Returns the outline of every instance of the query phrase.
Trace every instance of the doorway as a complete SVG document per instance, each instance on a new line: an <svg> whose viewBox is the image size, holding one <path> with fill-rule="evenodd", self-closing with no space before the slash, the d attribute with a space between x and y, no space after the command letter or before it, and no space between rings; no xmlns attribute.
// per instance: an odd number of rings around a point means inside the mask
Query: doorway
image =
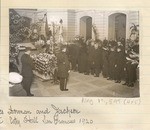
<svg viewBox="0 0 150 130"><path fill-rule="evenodd" d="M109 17L109 23L108 27L109 25L108 29L109 27L108 32L108 39L111 40L117 40L117 41L121 38L125 38L126 40L126 15L122 13L113 13L115 14L111 14Z"/></svg>
<svg viewBox="0 0 150 130"><path fill-rule="evenodd" d="M88 16L84 16L80 18L80 35L84 37L85 40L93 38L92 37L92 17Z"/></svg>

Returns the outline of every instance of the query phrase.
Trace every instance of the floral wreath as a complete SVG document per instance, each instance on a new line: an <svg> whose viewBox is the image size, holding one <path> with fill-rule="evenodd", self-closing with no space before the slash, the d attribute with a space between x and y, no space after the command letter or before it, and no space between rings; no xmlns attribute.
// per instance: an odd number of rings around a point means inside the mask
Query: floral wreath
<svg viewBox="0 0 150 130"><path fill-rule="evenodd" d="M31 27L32 33L36 33L39 34L41 29L40 25L38 24L40 23L35 23L31 24ZM36 30L38 32L33 32Z"/></svg>
<svg viewBox="0 0 150 130"><path fill-rule="evenodd" d="M41 27L39 23L33 23L33 25L32 23L30 28L31 30L31 34L30 38L34 40L37 39L38 39L39 33L40 35Z"/></svg>

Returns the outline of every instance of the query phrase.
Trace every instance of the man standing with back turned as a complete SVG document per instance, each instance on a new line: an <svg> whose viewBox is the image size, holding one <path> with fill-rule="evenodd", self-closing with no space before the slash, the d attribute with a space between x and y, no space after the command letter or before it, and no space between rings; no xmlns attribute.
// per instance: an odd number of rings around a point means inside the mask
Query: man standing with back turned
<svg viewBox="0 0 150 130"><path fill-rule="evenodd" d="M33 75L34 76L32 71L33 67L33 63L31 57L30 56L30 52L31 54L30 48L26 48L26 50L24 54L23 54L21 58L22 68L22 72L21 73L23 77L22 85L26 92L27 92L27 96L33 96L35 95L31 94L30 90L32 83L33 79Z"/></svg>

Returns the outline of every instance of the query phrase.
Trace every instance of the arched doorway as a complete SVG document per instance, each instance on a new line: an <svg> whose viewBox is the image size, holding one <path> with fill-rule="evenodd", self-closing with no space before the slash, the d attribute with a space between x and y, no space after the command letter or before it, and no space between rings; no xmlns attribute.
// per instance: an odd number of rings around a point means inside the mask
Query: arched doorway
<svg viewBox="0 0 150 130"><path fill-rule="evenodd" d="M109 27L108 32L108 39L111 40L119 40L119 38L125 38L126 40L126 14L120 13L113 13L115 14L111 14L109 17L109 25L108 29Z"/></svg>
<svg viewBox="0 0 150 130"><path fill-rule="evenodd" d="M86 40L90 38L92 38L92 17L88 16L84 16L80 18L80 35L84 37L85 39Z"/></svg>

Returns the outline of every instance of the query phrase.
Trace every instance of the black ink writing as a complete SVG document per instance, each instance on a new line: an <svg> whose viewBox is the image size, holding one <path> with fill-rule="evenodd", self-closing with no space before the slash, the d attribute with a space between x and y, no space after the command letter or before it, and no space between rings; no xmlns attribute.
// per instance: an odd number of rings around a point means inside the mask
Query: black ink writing
<svg viewBox="0 0 150 130"><path fill-rule="evenodd" d="M10 124L17 125L20 127L21 127L21 125L20 120L15 117L11 117L10 115L9 120L10 118Z"/></svg>
<svg viewBox="0 0 150 130"><path fill-rule="evenodd" d="M75 109L69 109L67 106L65 109L61 109L57 107L52 104L52 106L51 104L52 108L57 112L55 112L55 116L58 116L60 114L68 114L69 116L70 118L71 116L71 114L79 114L81 112L79 110Z"/></svg>
<svg viewBox="0 0 150 130"><path fill-rule="evenodd" d="M32 114L32 112L27 110L20 110L14 109L10 106L8 110L8 113L9 115L14 114Z"/></svg>
<svg viewBox="0 0 150 130"><path fill-rule="evenodd" d="M74 119L70 119L66 120L60 119L57 118L57 120L55 117L54 122L55 125L60 124L72 124L76 123L76 120Z"/></svg>
<svg viewBox="0 0 150 130"><path fill-rule="evenodd" d="M48 119L47 118L45 114L44 117L42 121L44 124L52 124L54 122L52 120Z"/></svg>
<svg viewBox="0 0 150 130"><path fill-rule="evenodd" d="M36 114L49 114L51 111L47 108L44 110L36 110Z"/></svg>
<svg viewBox="0 0 150 130"><path fill-rule="evenodd" d="M57 107L52 104L53 105L51 105L54 110L56 111L53 118L54 119L54 123L55 125L60 124L68 124L75 123L75 119L63 120L60 119L59 115L69 115L67 116L71 117L71 114L78 114L81 112L79 110L75 109L69 109L67 106L65 109L61 109Z"/></svg>
<svg viewBox="0 0 150 130"><path fill-rule="evenodd" d="M80 118L82 119L79 119L79 123L84 125L87 124L93 124L93 120L84 118Z"/></svg>
<svg viewBox="0 0 150 130"><path fill-rule="evenodd" d="M23 122L26 123L32 123L30 124L38 123L38 119L35 115L35 117L31 117L30 115L26 116L25 115Z"/></svg>

